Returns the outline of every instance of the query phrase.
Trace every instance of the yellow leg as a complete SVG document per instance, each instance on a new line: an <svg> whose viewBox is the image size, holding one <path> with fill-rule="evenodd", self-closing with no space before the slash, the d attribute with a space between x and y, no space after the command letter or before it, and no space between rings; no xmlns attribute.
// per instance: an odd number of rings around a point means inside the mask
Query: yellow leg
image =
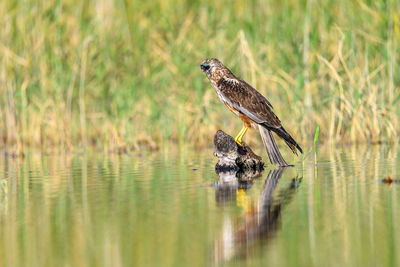
<svg viewBox="0 0 400 267"><path fill-rule="evenodd" d="M243 127L239 133L235 138L235 142L241 146L242 144L242 139L246 132L247 132L248 128L249 127Z"/></svg>

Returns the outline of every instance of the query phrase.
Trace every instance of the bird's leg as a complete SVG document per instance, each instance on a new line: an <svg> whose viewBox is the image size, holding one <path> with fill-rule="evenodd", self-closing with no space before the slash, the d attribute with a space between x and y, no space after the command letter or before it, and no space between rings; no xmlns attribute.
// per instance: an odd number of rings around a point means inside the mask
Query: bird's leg
<svg viewBox="0 0 400 267"><path fill-rule="evenodd" d="M243 132L245 127L243 127L234 139L237 144L242 145L241 142L241 138L239 141L239 139L242 134L242 132Z"/></svg>
<svg viewBox="0 0 400 267"><path fill-rule="evenodd" d="M242 139L245 133L246 133L248 129L249 128L244 126L235 138L235 140L234 138L235 142L241 146L242 146Z"/></svg>

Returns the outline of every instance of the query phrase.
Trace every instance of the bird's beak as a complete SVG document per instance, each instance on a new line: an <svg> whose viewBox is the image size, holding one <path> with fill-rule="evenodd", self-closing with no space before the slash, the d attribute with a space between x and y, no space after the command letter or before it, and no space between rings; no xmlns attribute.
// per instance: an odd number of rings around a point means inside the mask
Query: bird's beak
<svg viewBox="0 0 400 267"><path fill-rule="evenodd" d="M200 65L201 68L204 72L210 69L210 68L209 64L205 63L204 63Z"/></svg>

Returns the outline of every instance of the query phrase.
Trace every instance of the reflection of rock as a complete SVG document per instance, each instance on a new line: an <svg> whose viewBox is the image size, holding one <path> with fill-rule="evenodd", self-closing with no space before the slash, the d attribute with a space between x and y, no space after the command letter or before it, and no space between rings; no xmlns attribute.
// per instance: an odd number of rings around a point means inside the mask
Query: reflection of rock
<svg viewBox="0 0 400 267"><path fill-rule="evenodd" d="M215 192L216 202L220 204L224 203L228 203L236 200L236 192L239 187L239 182L236 176L237 171L231 170L233 171L220 172L218 173L219 177L218 183L216 184L216 188Z"/></svg>
<svg viewBox="0 0 400 267"><path fill-rule="evenodd" d="M254 179L258 178L262 175L263 171L262 169L253 169L255 170L251 170L243 171L239 170L236 174L236 176L240 183L245 184L250 183L252 184Z"/></svg>
<svg viewBox="0 0 400 267"><path fill-rule="evenodd" d="M261 157L257 155L244 143L240 147L234 140L234 138L228 135L221 130L218 130L214 137L214 146L215 154L218 158L218 162L216 165L216 170L219 171L240 170L243 172L250 170L256 171L260 171L264 168L264 164Z"/></svg>
<svg viewBox="0 0 400 267"><path fill-rule="evenodd" d="M252 186L254 180L262 175L262 170L250 170L244 171L240 170L238 171L234 170L224 171L219 171L216 168L216 172L219 177L218 183L216 185L216 189L215 194L217 203L222 203L226 202L235 201L237 192L238 189L242 189L246 190Z"/></svg>
<svg viewBox="0 0 400 267"><path fill-rule="evenodd" d="M246 256L251 250L252 245L261 240L267 240L274 235L279 228L279 220L282 208L289 203L295 191L294 188L298 186L302 179L293 179L292 183L287 188L279 189L278 194L274 194L276 188L286 168L281 168L270 171L266 179L258 200L258 204L252 207L247 208L243 218L239 219L242 221L238 226L235 226L235 219L228 217L225 218L221 238L215 241L215 258L217 262L228 260L234 257L241 256Z"/></svg>

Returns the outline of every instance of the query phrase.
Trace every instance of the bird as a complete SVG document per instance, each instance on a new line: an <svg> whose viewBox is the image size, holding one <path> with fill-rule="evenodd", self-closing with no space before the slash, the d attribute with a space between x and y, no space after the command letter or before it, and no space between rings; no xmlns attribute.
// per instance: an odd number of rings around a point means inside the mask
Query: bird
<svg viewBox="0 0 400 267"><path fill-rule="evenodd" d="M300 153L304 153L299 145L283 127L280 120L273 111L273 107L269 101L260 93L245 81L237 77L224 65L217 58L208 58L203 61L200 66L202 70L206 75L217 94L221 102L227 106L231 111L241 119L243 123L243 127L234 139L238 145L242 146L242 139L249 128L258 128L268 155L271 164L277 164L283 167L288 165L282 156L272 134L273 133L282 138L293 153L297 155L297 149Z"/></svg>

